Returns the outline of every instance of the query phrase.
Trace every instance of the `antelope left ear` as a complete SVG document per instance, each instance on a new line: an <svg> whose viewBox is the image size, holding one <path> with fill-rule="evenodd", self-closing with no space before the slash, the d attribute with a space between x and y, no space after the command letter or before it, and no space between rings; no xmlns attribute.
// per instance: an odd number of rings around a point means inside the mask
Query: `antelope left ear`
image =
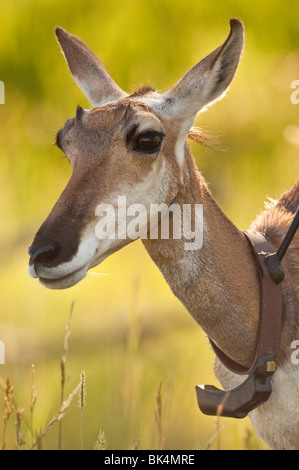
<svg viewBox="0 0 299 470"><path fill-rule="evenodd" d="M111 101L117 100L129 95L117 86L106 70L101 62L85 43L75 36L69 33L61 27L57 27L55 31L56 37L61 47L70 71L76 82L83 92L94 106L99 106Z"/></svg>
<svg viewBox="0 0 299 470"><path fill-rule="evenodd" d="M222 96L231 82L235 74L239 62L243 47L244 39L244 28L242 22L237 19L230 19L230 33L223 45L219 47L187 72L179 82L174 87L163 95L163 108L176 116L183 121L183 126L186 133L190 129L198 112L203 108Z"/></svg>

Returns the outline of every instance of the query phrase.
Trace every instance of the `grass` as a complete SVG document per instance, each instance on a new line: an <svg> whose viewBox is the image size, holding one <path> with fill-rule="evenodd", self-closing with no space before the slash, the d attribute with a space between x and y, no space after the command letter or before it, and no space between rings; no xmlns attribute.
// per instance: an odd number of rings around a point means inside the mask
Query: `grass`
<svg viewBox="0 0 299 470"><path fill-rule="evenodd" d="M77 406L80 415L76 419L76 425L72 420L72 439L78 443L73 447L85 450L84 439L85 426L91 425L84 418L85 409L89 406L86 394L87 380L85 371L81 371L79 383L67 393L66 390L70 375L66 373L66 364L68 359L71 330L71 320L74 308L74 302L72 302L66 328L63 344L63 353L60 359L60 373L61 377L59 399L59 406L49 419L39 427L36 423L35 416L35 411L37 403L49 412L47 400L36 388L35 377L37 372L36 367L32 365L31 399L29 408L21 407L16 397L15 386L10 378L4 379L0 377L0 387L3 397L2 405L3 409L2 444L2 450L37 450L50 449L63 450L63 433L70 433L69 424L64 424L69 418L70 413L76 414L74 404L77 396ZM174 400L173 389L169 380L165 387L162 379L156 389L155 394L155 406L153 410L154 422L151 431L154 445L149 448L160 450L182 448L179 446L172 447L170 433L172 425L170 417L170 403ZM132 419L127 413L138 414L138 405L136 401L139 397L132 397L133 390L136 390L136 375L131 363L131 368L125 370L126 379L131 392L130 396L124 397L123 405L126 409L127 419ZM197 449L207 450L214 449L221 450L221 438L225 432L225 425L220 424L221 419L218 415L214 420L214 431L203 447L199 445ZM89 448L95 450L110 450L109 443L104 430L101 429ZM260 445L254 436L253 430L245 426L245 436L242 444L243 448L247 450L256 448ZM129 426L129 431L135 433L136 438L134 445L129 445L127 449L140 450L147 447L143 447L143 436L137 425L135 429ZM137 354L133 359L131 346L132 342L128 341L127 348L130 360L137 361ZM56 433L56 446L53 448L54 437ZM133 331L136 326L133 321ZM138 418L133 416L133 422ZM133 332L127 336L130 338ZM100 409L102 404L98 403Z"/></svg>
<svg viewBox="0 0 299 470"><path fill-rule="evenodd" d="M34 385L35 367L32 365L32 382L31 393L30 416L30 424L23 416L25 409L17 406L14 396L14 389L11 381L8 377L5 382L1 378L0 385L4 393L3 434L2 450L7 450L6 437L7 425L11 415L15 412L15 446L17 450L26 447L26 434L20 430L23 423L30 435L30 440L27 439L31 444L28 449L32 450L37 449L41 450L43 447L43 441L45 437L58 422L58 442L57 449L61 451L62 427L62 421L75 396L79 393L79 407L82 412L83 410L82 398L84 394L83 379L84 373L81 373L80 382L64 400L66 377L65 365L67 357L70 332L70 324L73 308L73 303L70 312L69 320L66 327L66 333L64 341L64 353L60 360L61 372L61 382L60 407L54 415L42 429L35 429L33 423L33 418L34 410L37 398L37 392ZM82 418L80 424L80 434L82 435Z"/></svg>

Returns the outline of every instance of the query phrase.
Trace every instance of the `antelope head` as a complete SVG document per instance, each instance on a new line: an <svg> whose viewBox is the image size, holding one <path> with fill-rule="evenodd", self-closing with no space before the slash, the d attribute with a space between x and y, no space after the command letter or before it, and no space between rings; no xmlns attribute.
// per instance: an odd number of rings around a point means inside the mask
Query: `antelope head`
<svg viewBox="0 0 299 470"><path fill-rule="evenodd" d="M128 205L140 203L147 207L151 204L171 204L184 183L186 138L198 112L223 95L233 78L239 61L243 45L243 24L238 20L232 18L230 33L223 44L187 72L173 88L162 95L148 87L129 95L117 86L93 52L79 39L61 28L56 28L56 34L71 73L78 85L94 106L88 111L78 105L76 116L67 120L64 126L57 134L57 146L64 152L72 167L72 174L68 183L49 215L38 231L29 250L30 257L29 270L32 277L38 278L45 287L58 289L70 287L84 278L88 270L102 262L106 257L115 252L132 240L129 236L101 239L96 235L97 207L101 204L117 205L118 196L125 196ZM149 223L146 217L145 226Z"/></svg>

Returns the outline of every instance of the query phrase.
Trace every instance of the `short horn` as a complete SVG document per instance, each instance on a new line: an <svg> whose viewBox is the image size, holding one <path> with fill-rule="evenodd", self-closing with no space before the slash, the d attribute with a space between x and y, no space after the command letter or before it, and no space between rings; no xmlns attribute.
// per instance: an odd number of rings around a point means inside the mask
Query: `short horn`
<svg viewBox="0 0 299 470"><path fill-rule="evenodd" d="M84 117L87 114L85 109L83 108L79 105L77 105L76 114L76 120L80 122Z"/></svg>

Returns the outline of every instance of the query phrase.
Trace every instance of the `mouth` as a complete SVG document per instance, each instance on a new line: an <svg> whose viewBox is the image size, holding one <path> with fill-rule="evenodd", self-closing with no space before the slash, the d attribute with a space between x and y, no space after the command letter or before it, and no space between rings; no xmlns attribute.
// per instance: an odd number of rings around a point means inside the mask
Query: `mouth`
<svg viewBox="0 0 299 470"><path fill-rule="evenodd" d="M56 289L54 290L62 289L66 289L72 287L86 277L87 272L88 268L84 266L84 267L64 276L57 278L48 278L40 276L39 275L39 280L41 284L49 289Z"/></svg>
<svg viewBox="0 0 299 470"><path fill-rule="evenodd" d="M85 278L89 269L93 268L103 262L106 258L129 242L124 240L117 244L108 240L99 247L99 241L91 230L91 234L87 235L82 241L76 254L70 261L63 262L53 266L43 260L38 260L34 261L31 256L29 263L29 275L33 278L39 279L40 283L45 287L49 289L66 289L71 287L78 283Z"/></svg>
<svg viewBox="0 0 299 470"><path fill-rule="evenodd" d="M86 277L88 270L96 266L105 260L108 255L103 253L101 256L90 262L84 265L73 271L63 275L58 276L56 271L51 272L47 271L46 274L39 272L40 270L38 266L36 267L33 265L29 265L29 273L31 277L39 279L40 283L45 287L49 289L53 289L58 290L66 289L71 287L78 283Z"/></svg>

